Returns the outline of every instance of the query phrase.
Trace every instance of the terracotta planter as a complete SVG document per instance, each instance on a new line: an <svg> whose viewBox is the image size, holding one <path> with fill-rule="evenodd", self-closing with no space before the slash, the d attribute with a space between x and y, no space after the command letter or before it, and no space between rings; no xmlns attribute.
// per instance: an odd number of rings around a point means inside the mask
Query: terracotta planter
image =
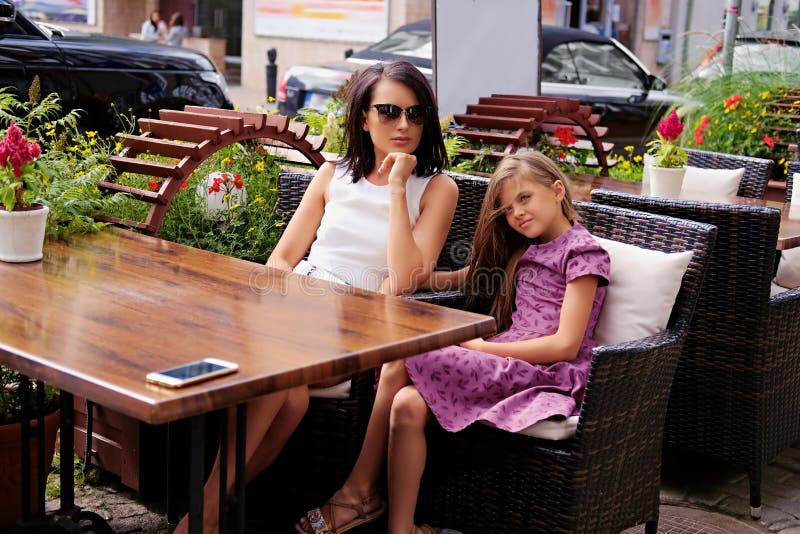
<svg viewBox="0 0 800 534"><path fill-rule="evenodd" d="M650 194L653 196L667 198L678 198L680 195L684 177L686 171L686 167L670 168L651 166L649 169L649 178Z"/></svg>
<svg viewBox="0 0 800 534"><path fill-rule="evenodd" d="M45 206L37 205L30 208L17 209L10 212L0 208L0 260L8 262L28 262L40 260L43 255L43 245L48 214L50 210Z"/></svg>
<svg viewBox="0 0 800 534"><path fill-rule="evenodd" d="M0 527L0 531L12 527L21 516L21 488L22 484L21 471L21 423L0 425L0 471L3 475L0 479ZM59 427L59 410L45 416L45 461L48 466L52 463L55 446L56 435ZM36 459L38 444L38 439L34 436L31 440L31 500L33 511L36 512L37 477L38 467ZM37 425L34 419L31 423L32 429Z"/></svg>

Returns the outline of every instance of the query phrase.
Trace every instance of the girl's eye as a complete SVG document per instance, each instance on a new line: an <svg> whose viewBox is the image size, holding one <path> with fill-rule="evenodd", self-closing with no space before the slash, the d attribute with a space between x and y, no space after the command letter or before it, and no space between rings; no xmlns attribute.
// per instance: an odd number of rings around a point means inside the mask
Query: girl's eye
<svg viewBox="0 0 800 534"><path fill-rule="evenodd" d="M524 194L520 196L520 201L523 202L527 202L531 197L532 196L528 194Z"/></svg>

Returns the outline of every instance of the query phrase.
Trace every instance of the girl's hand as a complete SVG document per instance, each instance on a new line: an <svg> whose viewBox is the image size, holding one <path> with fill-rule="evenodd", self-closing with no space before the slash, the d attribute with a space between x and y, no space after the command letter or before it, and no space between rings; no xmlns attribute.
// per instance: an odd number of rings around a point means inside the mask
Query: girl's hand
<svg viewBox="0 0 800 534"><path fill-rule="evenodd" d="M484 348L486 343L484 339L480 338L476 338L462 343L461 342L460 346L467 349L474 350L482 352L485 352Z"/></svg>
<svg viewBox="0 0 800 534"><path fill-rule="evenodd" d="M385 157L378 169L378 174L381 175L389 171L388 180L390 186L396 186L405 192L406 183L411 174L416 166L417 162L415 155L398 152L392 152Z"/></svg>

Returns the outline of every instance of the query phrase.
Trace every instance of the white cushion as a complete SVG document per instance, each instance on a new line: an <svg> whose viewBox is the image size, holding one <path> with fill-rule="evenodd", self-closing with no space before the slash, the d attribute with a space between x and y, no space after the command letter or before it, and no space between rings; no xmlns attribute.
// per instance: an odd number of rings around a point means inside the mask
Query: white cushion
<svg viewBox="0 0 800 534"><path fill-rule="evenodd" d="M543 420L515 433L536 438L548 440L564 440L572 437L576 434L579 416L571 416L565 419L556 421L552 420ZM493 424L487 421L480 421L485 425L494 427Z"/></svg>
<svg viewBox="0 0 800 534"><path fill-rule="evenodd" d="M599 345L610 345L644 338L665 330L685 272L692 257L692 252L669 253L641 248L636 246L606 239L594 237L610 255L610 280L606 296L595 331L595 339Z"/></svg>
<svg viewBox="0 0 800 534"><path fill-rule="evenodd" d="M690 166L687 166L682 187L682 191L700 191L714 195L721 196L736 196L738 191L741 180L744 174L745 168L733 169L709 169Z"/></svg>
<svg viewBox="0 0 800 534"><path fill-rule="evenodd" d="M779 294L789 290L789 288L781 287L783 286L778 285L773 281L772 283L771 281L770 293L770 297L773 297Z"/></svg>
<svg viewBox="0 0 800 534"><path fill-rule="evenodd" d="M328 387L323 388L309 387L309 393L310 397L333 399L347 399L350 397L351 385L351 380L347 380L347 381Z"/></svg>
<svg viewBox="0 0 800 534"><path fill-rule="evenodd" d="M776 284L784 288L791 288L800 287L800 248L782 250L781 256L777 270L775 280Z"/></svg>
<svg viewBox="0 0 800 534"><path fill-rule="evenodd" d="M800 191L797 189L800 188L800 173L793 173L793 193L789 203L793 206L800 205ZM794 194L795 191L798 191L798 194Z"/></svg>

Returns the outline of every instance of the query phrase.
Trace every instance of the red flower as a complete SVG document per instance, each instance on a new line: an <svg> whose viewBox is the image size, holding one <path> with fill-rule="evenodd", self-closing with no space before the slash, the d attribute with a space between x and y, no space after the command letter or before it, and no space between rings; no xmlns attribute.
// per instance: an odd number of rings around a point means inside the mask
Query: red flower
<svg viewBox="0 0 800 534"><path fill-rule="evenodd" d="M159 190L161 184L160 181L156 180L152 180L148 182L149 187L151 191L155 192Z"/></svg>
<svg viewBox="0 0 800 534"><path fill-rule="evenodd" d="M242 178L240 174L236 174L235 173L233 182L235 187L240 190L243 186L243 182Z"/></svg>
<svg viewBox="0 0 800 534"><path fill-rule="evenodd" d="M229 157L227 161L228 167L233 166L233 158L231 157Z"/></svg>
<svg viewBox="0 0 800 534"><path fill-rule="evenodd" d="M768 147L773 148L775 144L775 140L774 140L768 136L770 135L765 134L763 141Z"/></svg>
<svg viewBox="0 0 800 534"><path fill-rule="evenodd" d="M265 154L267 152L265 148L261 145L257 145L256 148L258 151Z"/></svg>
<svg viewBox="0 0 800 534"><path fill-rule="evenodd" d="M21 131L12 120L7 130L7 135L0 143L0 167L5 167L11 165L13 169L14 177L19 178L22 174L22 167L27 164L32 162L41 155L41 149L38 143L28 141L23 135Z"/></svg>
<svg viewBox="0 0 800 534"><path fill-rule="evenodd" d="M743 96L737 95L733 95L727 99L724 106L726 111L730 111L735 109L737 107L738 103L744 100Z"/></svg>
<svg viewBox="0 0 800 534"><path fill-rule="evenodd" d="M214 183L210 186L208 192L211 193L216 193L220 192L220 182L217 181L217 179L214 179Z"/></svg>
<svg viewBox="0 0 800 534"><path fill-rule="evenodd" d="M558 141L560 145L565 146L569 146L574 144L577 142L577 138L572 134L572 129L569 127L560 127L556 129L555 134L554 134Z"/></svg>
<svg viewBox="0 0 800 534"><path fill-rule="evenodd" d="M185 180L179 187L179 190L183 190L187 188L188 186L188 181Z"/></svg>
<svg viewBox="0 0 800 534"><path fill-rule="evenodd" d="M694 131L694 141L696 146L701 145L704 141L703 133L707 128L710 122L710 117L704 114L701 118L700 124Z"/></svg>
<svg viewBox="0 0 800 534"><path fill-rule="evenodd" d="M673 109L672 113L665 119L660 120L657 130L663 139L667 141L676 141L683 131L683 126L675 110Z"/></svg>

